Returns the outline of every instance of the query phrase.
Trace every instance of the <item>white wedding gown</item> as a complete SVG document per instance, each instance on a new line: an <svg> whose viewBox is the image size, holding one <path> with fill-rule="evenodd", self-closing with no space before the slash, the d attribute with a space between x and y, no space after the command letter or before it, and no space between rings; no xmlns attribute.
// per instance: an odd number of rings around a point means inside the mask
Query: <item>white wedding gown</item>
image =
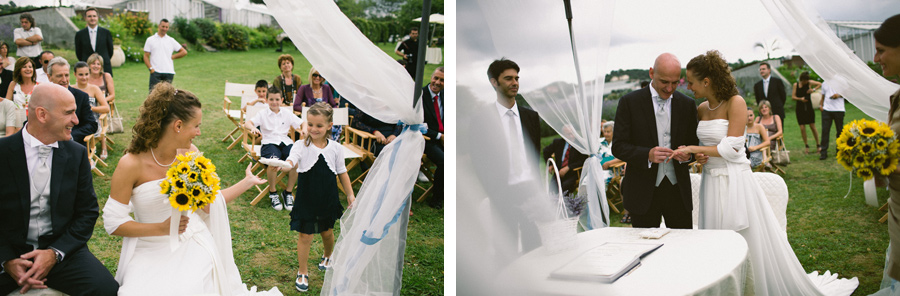
<svg viewBox="0 0 900 296"><path fill-rule="evenodd" d="M169 236L139 237L125 237L116 278L120 285L119 295L242 295L254 293L265 295L282 295L277 288L262 292L256 292L256 286L249 290L242 282L232 255L230 229L224 200L221 195L210 205L210 214L200 211L189 214L190 221L185 232L180 235L174 251ZM133 207L135 221L143 223L160 223L171 217L173 209L166 195L159 193L161 179L144 183L134 188L130 203ZM104 210L104 223L117 220L123 211L130 208L110 198ZM112 232L108 226L107 231Z"/></svg>
<svg viewBox="0 0 900 296"><path fill-rule="evenodd" d="M787 239L787 235L781 228L761 188L754 178L743 149L744 137L727 137L728 122L725 118L698 122L697 134L702 146L716 145L721 157L713 157L704 165L700 190L699 229L733 229L744 237L748 244L754 284L756 295L850 295L858 285L857 278L841 279L827 271L822 276L815 272L806 274Z"/></svg>

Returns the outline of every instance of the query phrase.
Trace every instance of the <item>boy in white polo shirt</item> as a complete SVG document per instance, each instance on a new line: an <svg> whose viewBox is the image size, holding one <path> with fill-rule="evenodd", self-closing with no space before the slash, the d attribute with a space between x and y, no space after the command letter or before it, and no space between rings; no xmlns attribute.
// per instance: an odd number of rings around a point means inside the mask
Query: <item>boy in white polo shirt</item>
<svg viewBox="0 0 900 296"><path fill-rule="evenodd" d="M257 135L262 135L262 146L260 152L260 158L276 158L285 161L290 154L293 142L288 136L291 127L300 131L301 137L305 137L305 127L302 120L291 112L280 109L283 103L280 89L271 86L268 90L266 102L269 108L261 110L244 123L244 127ZM292 190L297 179L297 170L290 170L287 186L282 193L284 200L284 206L282 206L277 190L276 175L278 171L277 167L269 166L266 171L269 184L269 195L274 209L278 211L284 208L291 210L293 206Z"/></svg>
<svg viewBox="0 0 900 296"><path fill-rule="evenodd" d="M143 48L144 52L143 61L150 71L149 86L150 91L159 81L167 81L171 83L174 79L175 72L173 60L183 57L187 55L187 50L183 47L173 38L167 35L169 27L169 21L163 18L158 25L158 32L148 37Z"/></svg>

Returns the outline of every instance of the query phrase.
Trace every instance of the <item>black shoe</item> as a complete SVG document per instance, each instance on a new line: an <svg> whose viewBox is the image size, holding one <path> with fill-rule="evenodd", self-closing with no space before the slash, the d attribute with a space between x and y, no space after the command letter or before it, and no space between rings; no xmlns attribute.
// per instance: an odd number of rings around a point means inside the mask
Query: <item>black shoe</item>
<svg viewBox="0 0 900 296"><path fill-rule="evenodd" d="M284 191L282 192L282 196L284 199L284 209L290 211L292 210L294 204L294 200L293 196L291 192Z"/></svg>
<svg viewBox="0 0 900 296"><path fill-rule="evenodd" d="M827 153L822 153L820 156L819 160L826 160L827 158Z"/></svg>

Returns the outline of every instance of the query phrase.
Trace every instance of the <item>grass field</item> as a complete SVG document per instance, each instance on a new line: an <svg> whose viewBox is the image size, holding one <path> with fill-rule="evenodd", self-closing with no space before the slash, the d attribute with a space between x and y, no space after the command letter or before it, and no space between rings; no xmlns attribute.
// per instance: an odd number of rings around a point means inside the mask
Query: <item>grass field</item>
<svg viewBox="0 0 900 296"><path fill-rule="evenodd" d="M276 64L279 54L273 49L259 49L243 52L225 52L191 53L184 58L175 61L176 74L174 84L177 88L191 91L198 96L203 104L202 134L193 143L215 163L226 187L242 178L246 163L236 163L243 153L240 147L230 150L226 149L227 144L219 141L234 125L222 113L224 81L252 84L261 78L271 82L280 72ZM289 230L289 211L274 212L266 199L255 206L248 205L256 189L252 189L229 205L235 259L245 283L267 289L276 286L287 295L299 295L292 285L298 266L296 256L297 233ZM443 211L430 208L421 203L414 203L412 207L414 214L410 219L402 282L404 295L435 295L443 293L444 277L444 224ZM109 168L101 168L107 177L94 176L94 184L101 210L108 198L110 177L131 138L130 129L137 117L139 108L148 93L148 71L142 63L128 63L114 70L117 105L125 120L126 133L111 136L116 143L109 152ZM98 219L89 247L110 270L115 274L122 238L106 234L102 225L102 219ZM318 294L325 276L315 268L322 251L322 240L317 236L313 243L309 261L310 271L310 294ZM286 52L295 58L294 72L307 83L310 65L294 47L285 45ZM426 83L437 65L426 65ZM393 56L393 44L379 46ZM57 52L73 61L74 53L63 51ZM358 168L350 172L351 178L361 174ZM341 194L341 200L346 205L345 197Z"/></svg>
<svg viewBox="0 0 900 296"><path fill-rule="evenodd" d="M791 164L785 167L787 174L783 176L790 193L787 211L787 232L790 243L807 272L831 270L843 277L858 277L861 284L853 295L867 295L879 290L885 261L885 250L889 241L887 225L877 221L885 213L865 203L862 180L854 177L851 182L849 173L834 160L834 126L831 131L829 158L820 161L817 153L804 154L803 143L793 108L794 104L789 102L786 111L788 117L784 125L786 145L791 152ZM847 102L844 124L856 119L872 119ZM880 206L886 202L889 193L883 187L876 190ZM621 214L611 213L613 227L630 227L630 224L620 224ZM816 126L821 134L821 114L816 112ZM554 137L544 137L541 145L547 146ZM810 146L814 148L812 135L807 127ZM844 198L849 189L849 196Z"/></svg>

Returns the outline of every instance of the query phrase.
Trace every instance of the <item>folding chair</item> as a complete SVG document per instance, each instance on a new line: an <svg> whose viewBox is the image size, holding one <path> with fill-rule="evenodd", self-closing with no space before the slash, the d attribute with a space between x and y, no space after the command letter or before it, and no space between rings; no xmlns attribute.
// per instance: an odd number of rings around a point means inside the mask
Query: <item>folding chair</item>
<svg viewBox="0 0 900 296"><path fill-rule="evenodd" d="M625 162L610 166L610 169L612 174L612 178L607 186L607 201L611 209L617 213L620 213L620 211L616 206L623 203L623 197L621 191L621 183L625 173L626 164Z"/></svg>
<svg viewBox="0 0 900 296"><path fill-rule="evenodd" d="M109 119L107 119L107 127L106 131L109 131L110 122L114 115L121 115L117 112L115 112L115 102L110 102L108 103L109 105L110 111L108 114ZM105 140L109 146L112 146L116 144L108 135L105 138Z"/></svg>
<svg viewBox="0 0 900 296"><path fill-rule="evenodd" d="M230 109L232 102L228 97L230 96L235 97L242 97L245 95L251 95L255 96L255 84L245 84L231 83L226 80L225 85L223 113L224 111L226 117L235 125L235 128L222 139L222 142L232 141L232 145L229 146L228 150L235 145L234 143L239 142L240 138L235 138L233 135L241 130L241 124L240 120L242 111L241 110L244 106L243 97L242 100L242 104L238 109L234 110Z"/></svg>
<svg viewBox="0 0 900 296"><path fill-rule="evenodd" d="M436 165L423 153L422 160L420 164L419 170L425 175L428 180L428 184L423 184L417 180L415 186L424 191L417 200L417 202L421 202L425 200L426 196L431 192L434 186L434 173L436 169ZM430 140L430 138L423 135L426 141Z"/></svg>
<svg viewBox="0 0 900 296"><path fill-rule="evenodd" d="M764 172L770 169L767 167L772 161L772 159L769 146L767 146L762 148L758 151L762 153L762 160L760 164L752 168L754 172Z"/></svg>
<svg viewBox="0 0 900 296"><path fill-rule="evenodd" d="M106 176L103 172L99 170L98 165L102 165L104 168L109 166L97 155L96 150L96 146L100 144L98 138L92 134L85 137L84 140L87 146L87 150L91 167L92 172L100 176ZM107 114L102 114L99 118L99 127L104 134L107 130L108 124L108 120Z"/></svg>
<svg viewBox="0 0 900 296"><path fill-rule="evenodd" d="M779 137L775 139L771 139L771 141L775 141L776 145L776 150L772 151L767 149L770 159L767 163L765 170L783 175L787 173L778 165L774 162L774 158L771 157L771 154L782 151L789 151L785 148L783 137Z"/></svg>

